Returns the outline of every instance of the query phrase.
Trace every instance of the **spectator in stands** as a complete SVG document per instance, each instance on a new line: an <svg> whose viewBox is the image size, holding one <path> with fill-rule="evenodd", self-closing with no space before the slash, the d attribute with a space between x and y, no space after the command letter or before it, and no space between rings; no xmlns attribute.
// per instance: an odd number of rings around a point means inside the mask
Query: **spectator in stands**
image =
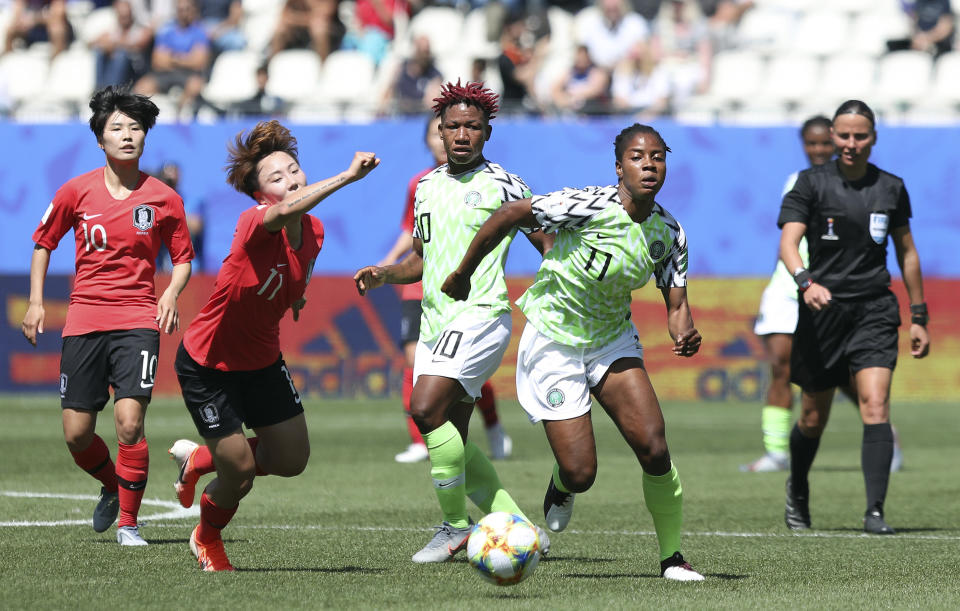
<svg viewBox="0 0 960 611"><path fill-rule="evenodd" d="M96 59L96 89L100 90L109 85L127 85L134 82L146 73L149 67L148 49L152 41L152 30L136 20L129 0L114 0L113 7L117 24L116 28L105 31L90 44Z"/></svg>
<svg viewBox="0 0 960 611"><path fill-rule="evenodd" d="M378 65L389 50L389 46L394 37L394 19L397 12L409 15L409 5L403 0L356 0L354 13L357 29L348 31L344 37L343 48L360 50L369 56Z"/></svg>
<svg viewBox="0 0 960 611"><path fill-rule="evenodd" d="M314 50L323 61L333 51L340 48L346 29L338 14L338 0L286 0L280 15L279 21L269 46L269 57L272 57L281 51L293 48L306 48Z"/></svg>
<svg viewBox="0 0 960 611"><path fill-rule="evenodd" d="M691 0L668 0L657 22L650 44L652 60L664 69L669 77L672 103L673 108L681 107L692 95L704 93L709 86L713 55L713 46L708 25L704 17L697 14L697 10Z"/></svg>
<svg viewBox="0 0 960 611"><path fill-rule="evenodd" d="M552 89L552 103L560 111L570 111L588 114L595 114L609 111L609 97L610 75L604 70L595 65L591 60L586 45L579 45L576 50L573 64L570 69L555 82Z"/></svg>
<svg viewBox="0 0 960 611"><path fill-rule="evenodd" d="M725 49L734 47L737 43L736 38L736 29L743 15L754 6L754 0L698 0L702 14L707 18L715 49Z"/></svg>
<svg viewBox="0 0 960 611"><path fill-rule="evenodd" d="M543 36L538 39L536 33L530 26L525 11L516 11L508 14L505 20L500 40L501 46L501 53L497 60L503 88L500 100L501 108L506 112L516 112L520 110L538 108L535 92L535 79L548 50L549 36Z"/></svg>
<svg viewBox="0 0 960 611"><path fill-rule="evenodd" d="M430 47L429 40L424 34L413 39L413 55L401 63L389 87L386 88L384 98L381 102L380 114L385 114L391 111L401 114L421 114L432 107L434 98L440 95L442 76L436 66Z"/></svg>
<svg viewBox="0 0 960 611"><path fill-rule="evenodd" d="M178 114L185 108L195 110L196 101L206 82L206 74L210 61L210 41L200 20L194 0L177 0L176 9L176 18L158 32L155 40L151 63L151 71L137 82L135 89L136 93L151 95L161 92L165 93L176 87L182 88L182 94L177 104Z"/></svg>
<svg viewBox="0 0 960 611"><path fill-rule="evenodd" d="M246 45L246 40L242 30L243 10L241 0L198 0L198 5L200 16L212 46L215 55L223 51L242 50Z"/></svg>
<svg viewBox="0 0 960 611"><path fill-rule="evenodd" d="M51 59L67 48L74 38L74 34L66 14L66 0L13 0L11 15L8 23L4 43L3 54L13 50L15 43L22 43L25 47L37 42L51 42Z"/></svg>
<svg viewBox="0 0 960 611"><path fill-rule="evenodd" d="M927 52L936 57L953 49L955 35L955 17L952 11L950 0L917 0L911 3L902 3L912 21L912 33L909 39L892 40L887 43L890 51L913 49Z"/></svg>
<svg viewBox="0 0 960 611"><path fill-rule="evenodd" d="M637 45L646 41L649 35L649 30L646 22L641 16L630 9L625 0L595 0L599 12L590 14L582 21L580 33L582 42L587 46L591 59L600 67L612 71Z"/></svg>
<svg viewBox="0 0 960 611"><path fill-rule="evenodd" d="M663 0L630 0L631 8L644 19L651 30L655 27L656 21L660 14Z"/></svg>
<svg viewBox="0 0 960 611"><path fill-rule="evenodd" d="M640 44L635 46L624 60L618 66L613 75L611 89L614 111L636 113L644 119L651 119L668 112L670 100L670 81L668 73L654 61L646 45Z"/></svg>
<svg viewBox="0 0 960 611"><path fill-rule="evenodd" d="M283 114L286 109L286 103L283 99L265 92L268 79L268 73L267 64L259 65L256 71L257 92L251 98L234 104L230 109L231 113L249 116L271 116L275 117Z"/></svg>

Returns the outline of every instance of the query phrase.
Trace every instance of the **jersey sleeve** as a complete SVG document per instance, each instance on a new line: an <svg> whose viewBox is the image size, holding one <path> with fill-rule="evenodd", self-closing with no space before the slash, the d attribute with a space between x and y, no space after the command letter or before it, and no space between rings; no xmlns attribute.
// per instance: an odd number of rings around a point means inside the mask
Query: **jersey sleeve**
<svg viewBox="0 0 960 611"><path fill-rule="evenodd" d="M412 202L413 212L411 219L413 226L412 234L413 238L422 240L421 229L419 225L416 221L416 217L418 213L420 199L418 194L422 191L423 179L421 179L414 192L414 201Z"/></svg>
<svg viewBox="0 0 960 611"><path fill-rule="evenodd" d="M405 233L413 233L414 229L414 211L416 199L416 193L419 182L419 177L415 177L408 185L405 207L401 221L401 231Z"/></svg>
<svg viewBox="0 0 960 611"><path fill-rule="evenodd" d="M686 235L681 225L669 215L665 215L664 219L674 237L669 254L654 269L655 280L658 288L686 287L687 283L688 255Z"/></svg>
<svg viewBox="0 0 960 611"><path fill-rule="evenodd" d="M786 222L799 222L808 224L812 207L816 196L812 183L809 177L809 173L805 171L800 173L792 189L785 194L782 202L777 224L781 229Z"/></svg>
<svg viewBox="0 0 960 611"><path fill-rule="evenodd" d="M68 184L63 186L57 191L42 217L39 225L32 236L33 241L38 245L49 250L54 250L63 236L74 226L77 200L75 190Z"/></svg>
<svg viewBox="0 0 960 611"><path fill-rule="evenodd" d="M166 208L168 216L164 225L161 236L169 252L173 266L189 262L194 258L194 251L186 220L186 215L182 200L179 196L174 195L168 198Z"/></svg>
<svg viewBox="0 0 960 611"><path fill-rule="evenodd" d="M567 187L561 190L532 198L531 207L537 223L546 234L563 229L577 229L585 226L592 217L606 208L606 198L600 189L592 187L577 189Z"/></svg>
<svg viewBox="0 0 960 611"><path fill-rule="evenodd" d="M909 224L909 220L912 216L912 211L910 199L905 185L901 182L896 208L891 218L890 223L891 228L904 226Z"/></svg>
<svg viewBox="0 0 960 611"><path fill-rule="evenodd" d="M259 205L242 213L238 220L234 235L234 244L245 248L258 242L270 238L270 232L264 227L263 223L264 217L269 206L263 205Z"/></svg>
<svg viewBox="0 0 960 611"><path fill-rule="evenodd" d="M324 240L324 227L320 219L308 214L307 216L312 226L318 250L322 249L322 245Z"/></svg>

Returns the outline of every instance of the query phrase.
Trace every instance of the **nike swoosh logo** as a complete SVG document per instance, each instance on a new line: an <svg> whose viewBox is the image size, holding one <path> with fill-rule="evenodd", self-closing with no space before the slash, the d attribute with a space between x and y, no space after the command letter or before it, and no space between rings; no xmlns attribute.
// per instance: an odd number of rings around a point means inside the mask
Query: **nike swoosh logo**
<svg viewBox="0 0 960 611"><path fill-rule="evenodd" d="M98 214L89 215L86 213L83 214L83 219L85 220L89 220L97 217L102 216L102 213Z"/></svg>
<svg viewBox="0 0 960 611"><path fill-rule="evenodd" d="M154 384L152 383L148 384L144 384L141 380L140 385L140 387L143 389L150 388L154 386Z"/></svg>
<svg viewBox="0 0 960 611"><path fill-rule="evenodd" d="M436 487L441 488L446 488L451 487L457 484L459 482L453 481L451 482L442 483L438 483L437 482Z"/></svg>

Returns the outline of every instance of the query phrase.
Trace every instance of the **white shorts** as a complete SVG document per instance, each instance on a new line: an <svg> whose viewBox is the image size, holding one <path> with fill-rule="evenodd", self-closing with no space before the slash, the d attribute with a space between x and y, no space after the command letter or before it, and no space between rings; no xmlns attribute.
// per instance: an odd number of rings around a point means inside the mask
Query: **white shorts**
<svg viewBox="0 0 960 611"><path fill-rule="evenodd" d="M438 337L429 342L418 341L416 348L413 381L415 385L421 375L439 376L457 380L473 401L479 399L481 387L497 370L509 344L511 329L511 314L507 312L494 319L479 320L463 315L453 320Z"/></svg>
<svg viewBox="0 0 960 611"><path fill-rule="evenodd" d="M516 379L518 399L531 421L572 419L589 411L592 405L590 389L600 383L610 366L620 358L643 358L643 350L638 338L638 333L634 325L613 341L600 347L575 348L558 342L542 334L529 321L525 327L519 344Z"/></svg>
<svg viewBox="0 0 960 611"><path fill-rule="evenodd" d="M774 334L794 334L797 326L798 316L798 301L795 287L790 291L771 283L765 289L762 295L760 307L754 326L754 333L759 336Z"/></svg>

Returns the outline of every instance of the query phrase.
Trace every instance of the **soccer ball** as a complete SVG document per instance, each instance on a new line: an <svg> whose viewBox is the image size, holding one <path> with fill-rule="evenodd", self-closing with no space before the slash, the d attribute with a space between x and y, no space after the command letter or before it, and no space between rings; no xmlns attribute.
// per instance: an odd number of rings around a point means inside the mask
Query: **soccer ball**
<svg viewBox="0 0 960 611"><path fill-rule="evenodd" d="M495 512L487 515L475 525L468 539L467 550L469 563L477 570L482 577L491 583L502 586L517 584L532 575L540 560L540 544L537 531L532 524L520 516L505 512Z"/></svg>

